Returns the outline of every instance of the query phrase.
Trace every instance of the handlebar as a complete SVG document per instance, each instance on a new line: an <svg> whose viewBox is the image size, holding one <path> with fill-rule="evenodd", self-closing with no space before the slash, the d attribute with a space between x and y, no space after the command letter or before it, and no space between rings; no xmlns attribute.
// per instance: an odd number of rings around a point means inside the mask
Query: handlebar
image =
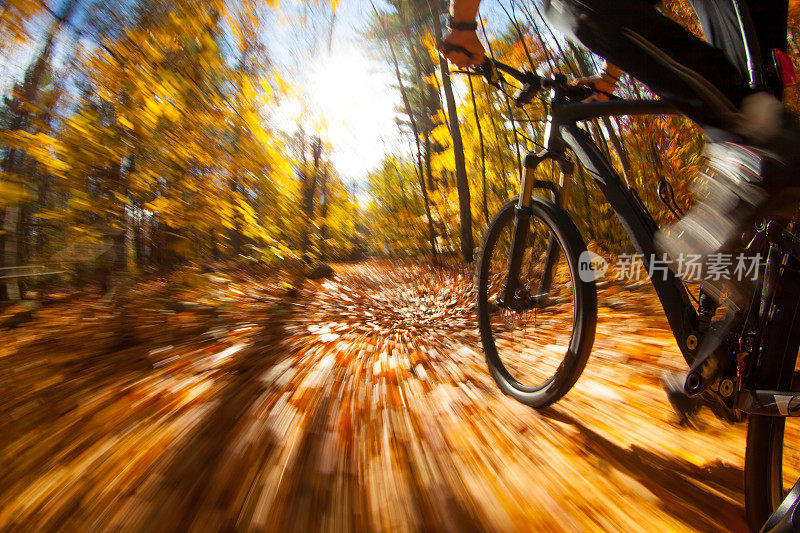
<svg viewBox="0 0 800 533"><path fill-rule="evenodd" d="M532 72L521 71L498 60L484 57L484 61L463 73L483 76L489 84L496 86L503 80L501 73L505 73L521 83L522 87L514 96L516 106L521 107L529 103L541 91L559 88L566 101L578 102L594 94L594 89L590 87L569 85L565 76L557 75L552 78L544 77ZM459 52L471 59L474 55L463 47L442 42L439 49L444 53Z"/></svg>
<svg viewBox="0 0 800 533"><path fill-rule="evenodd" d="M518 107L526 105L542 91L557 90L567 102L579 102L591 96L595 91L593 87L578 85L570 85L566 77L560 73L552 77L541 76L533 72L521 71L495 59L486 58L484 63L473 68L474 72L483 76L491 83L492 72L504 72L521 83L522 87L514 96L515 102Z"/></svg>

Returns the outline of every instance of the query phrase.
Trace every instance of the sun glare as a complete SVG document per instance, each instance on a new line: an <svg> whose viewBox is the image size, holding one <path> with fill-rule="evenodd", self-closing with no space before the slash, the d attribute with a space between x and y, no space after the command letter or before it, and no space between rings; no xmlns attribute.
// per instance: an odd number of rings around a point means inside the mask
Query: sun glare
<svg viewBox="0 0 800 533"><path fill-rule="evenodd" d="M343 175L353 179L359 179L380 162L388 146L398 143L397 127L394 118L397 97L392 85L392 79L389 73L379 70L375 63L362 55L357 49L349 48L342 51L335 51L329 57L317 59L305 89L310 117L306 118L317 122L334 147L334 157L337 168Z"/></svg>
<svg viewBox="0 0 800 533"><path fill-rule="evenodd" d="M313 70L309 85L307 89L310 101L317 114L326 124L347 123L352 115L358 112L358 104L361 99L368 96L369 91L368 86L371 82L367 64L363 57L354 53L334 55L326 59L319 59Z"/></svg>

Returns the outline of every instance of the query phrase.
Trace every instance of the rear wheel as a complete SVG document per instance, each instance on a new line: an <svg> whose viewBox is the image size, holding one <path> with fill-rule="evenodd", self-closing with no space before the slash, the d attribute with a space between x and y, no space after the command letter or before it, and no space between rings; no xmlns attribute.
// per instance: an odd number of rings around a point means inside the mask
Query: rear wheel
<svg viewBox="0 0 800 533"><path fill-rule="evenodd" d="M594 280L583 281L579 275L579 260L586 247L576 227L563 210L550 201L534 196L529 230L513 301L504 303L499 297L508 273L510 248L515 223L516 201L512 200L504 205L487 228L477 262L477 307L482 343L490 372L502 391L525 404L538 408L552 404L568 392L583 371L594 341L597 309L596 292Z"/></svg>
<svg viewBox="0 0 800 533"><path fill-rule="evenodd" d="M754 531L760 530L767 520L778 507L800 476L800 418L794 417L787 418L751 415L748 424L745 464L745 504L748 523ZM771 310L772 318L763 343L765 352L757 388L764 390L791 391L797 362L800 343L800 302L793 291L800 283L800 274L784 268L778 287L785 290L779 290Z"/></svg>

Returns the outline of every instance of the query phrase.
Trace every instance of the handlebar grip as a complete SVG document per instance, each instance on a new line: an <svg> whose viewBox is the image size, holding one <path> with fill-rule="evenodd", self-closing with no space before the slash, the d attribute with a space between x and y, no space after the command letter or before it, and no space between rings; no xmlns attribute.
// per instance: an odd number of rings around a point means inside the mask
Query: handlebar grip
<svg viewBox="0 0 800 533"><path fill-rule="evenodd" d="M594 88L590 86L580 85L576 85L572 86L565 87L565 95L567 99L571 102L580 102L592 96L596 92Z"/></svg>
<svg viewBox="0 0 800 533"><path fill-rule="evenodd" d="M518 91L514 96L515 104L518 108L528 104L538 93L541 89L541 87L537 85L531 84L526 84L523 88Z"/></svg>
<svg viewBox="0 0 800 533"><path fill-rule="evenodd" d="M470 58L474 55L465 48L461 46L445 42L440 42L438 48L442 53L446 54L452 52L458 52L463 54Z"/></svg>

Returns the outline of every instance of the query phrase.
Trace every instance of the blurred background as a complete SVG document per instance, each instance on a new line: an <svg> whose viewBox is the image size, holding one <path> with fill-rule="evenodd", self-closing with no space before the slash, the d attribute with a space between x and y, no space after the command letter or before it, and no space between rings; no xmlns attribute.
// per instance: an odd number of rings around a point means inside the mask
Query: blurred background
<svg viewBox="0 0 800 533"><path fill-rule="evenodd" d="M521 158L541 140L545 111L539 103L517 110L508 96L476 79L451 74L435 50L448 6L436 0L308 2L125 0L5 0L0 11L0 467L0 530L499 530L688 530L745 529L742 506L743 427L722 424L704 411L693 425L678 426L659 384L661 373L684 365L655 298L646 285L620 281L602 285L598 337L592 359L576 389L554 408L540 414L501 395L486 369L477 333L472 282L474 252L491 217L518 189ZM702 163L700 130L678 116L600 118L585 126L660 224L674 220L655 192L662 178L671 184L682 209L691 203L690 185ZM539 0L485 0L479 32L491 55L515 66L578 77L596 72L600 60L566 40L545 22ZM590 247L614 265L617 254L633 252L622 228L586 172L578 170L567 207ZM699 34L699 26L685 1L665 0L664 11ZM790 1L789 53L797 64L800 2ZM618 95L648 97L647 88L624 76ZM796 85L784 97L795 111L800 102Z"/></svg>

